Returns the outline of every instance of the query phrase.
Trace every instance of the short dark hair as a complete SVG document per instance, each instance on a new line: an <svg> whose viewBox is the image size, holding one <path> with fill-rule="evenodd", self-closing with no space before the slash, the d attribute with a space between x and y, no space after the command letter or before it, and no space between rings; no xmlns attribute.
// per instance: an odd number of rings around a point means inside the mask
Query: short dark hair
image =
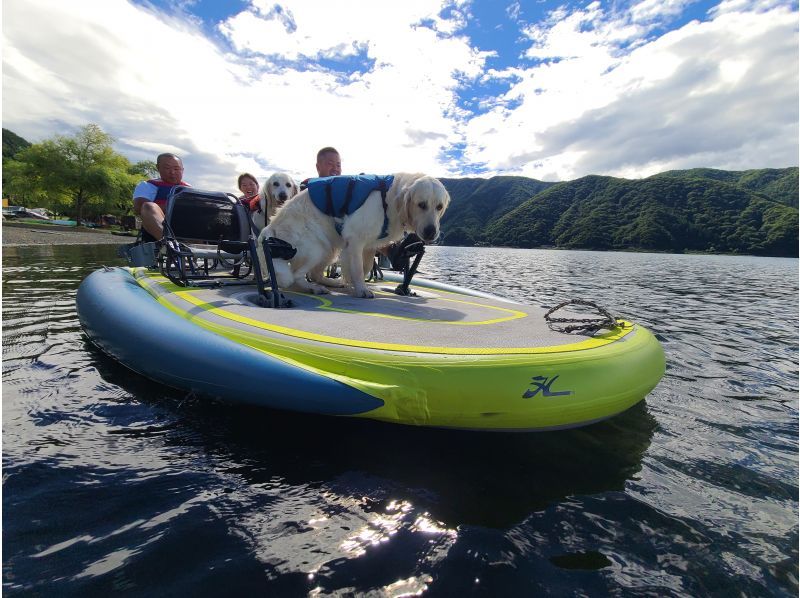
<svg viewBox="0 0 800 598"><path fill-rule="evenodd" d="M317 152L317 162L320 162L319 161L324 154L331 153L336 153L338 156L339 152L334 148L329 146L321 149Z"/></svg>
<svg viewBox="0 0 800 598"><path fill-rule="evenodd" d="M181 162L182 165L182 161L180 157L173 153L163 153L158 155L156 161L156 165L159 166L162 160L163 159L170 158L174 158Z"/></svg>
<svg viewBox="0 0 800 598"><path fill-rule="evenodd" d="M246 172L239 175L237 181L237 189L238 187L241 191L241 184L243 179L247 178L251 179L258 187L258 182L255 176L249 173Z"/></svg>

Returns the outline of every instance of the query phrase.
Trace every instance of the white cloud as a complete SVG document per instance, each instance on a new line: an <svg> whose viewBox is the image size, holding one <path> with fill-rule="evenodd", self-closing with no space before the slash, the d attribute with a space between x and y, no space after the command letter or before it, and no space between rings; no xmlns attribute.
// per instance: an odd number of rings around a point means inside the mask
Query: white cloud
<svg viewBox="0 0 800 598"><path fill-rule="evenodd" d="M662 168L702 166L743 168L797 164L797 12L779 1L726 0L701 20L656 36L686 5L686 0L640 1L622 13L597 0L579 9L560 8L540 23L518 23L529 44L523 62L504 68L486 66L496 52L474 48L463 27L473 21L469 2L414 0L394 4L361 0L338 4L320 0L252 1L210 33L199 19L165 13L122 0L6 0L3 5L3 125L34 142L94 122L119 139L117 147L133 160L151 158L165 147L183 155L189 181L199 186L233 191L237 173L247 169L261 178L278 169L301 178L312 174L316 149L331 144L341 149L346 172L424 171L441 176L462 174L481 164L492 173L514 173L555 180L595 173L644 176ZM495 98L477 97L478 116L468 112L458 100L464 85L490 85L501 81L507 90ZM509 21L526 18L518 2L505 8ZM463 159L453 154L454 147L465 147Z"/></svg>
<svg viewBox="0 0 800 598"><path fill-rule="evenodd" d="M3 122L13 125L12 130L35 141L94 122L116 137L127 140L121 147L134 160L154 157L143 150L151 143L183 148L184 162L201 167L212 167L217 160L215 140L221 136L211 115L226 104L228 90L235 86L235 79L215 47L191 25L121 2L72 2L12 0L4 3L3 80Z"/></svg>
<svg viewBox="0 0 800 598"><path fill-rule="evenodd" d="M278 123L267 117L252 125L264 139L295 139L280 150L290 163L312 166L312 148L333 144L342 152L346 170L371 171L400 170L424 170L443 173L438 157L442 150L459 139L452 120L457 113L454 91L462 77L475 78L481 74L485 56L470 47L467 39L442 34L457 27L464 18L457 10L449 21L438 17L442 5L420 0L389 5L367 1L348 3L347 8L328 2L306 2L293 4L291 10L276 14L263 5L229 19L219 28L238 48L263 57L267 69L256 74L251 85L255 97L270 97L270 113L277 116ZM287 60L303 63L321 58L345 60L357 56L371 67L351 73L327 69L301 70L285 66ZM299 135L306 143L298 143Z"/></svg>
<svg viewBox="0 0 800 598"><path fill-rule="evenodd" d="M335 144L343 154L345 170L360 171L420 170L445 175L437 157L456 137L451 116L457 113L454 92L461 78L481 75L484 57L469 46L468 40L443 33L457 28L464 17L457 5L448 20L437 16L443 6L421 0L391 6L370 2L334 6L327 2L298 2L268 19L273 3L257 3L219 26L240 56L216 45L190 20L174 18L120 0L60 2L53 0L9 0L4 3L4 123L13 123L12 130L35 141L94 121L117 138L132 159L153 158L144 151L156 143L183 148L188 177L196 184L227 188L234 184L237 172L247 168L262 177L279 168L299 177L311 175L317 148ZM363 51L371 69L351 74L307 63L309 58L345 59ZM37 23L30 31L24 24Z"/></svg>
<svg viewBox="0 0 800 598"><path fill-rule="evenodd" d="M695 0L643 0L630 7L630 17L633 22L651 23L659 20L665 17L669 17L678 15L688 6L692 4Z"/></svg>
<svg viewBox="0 0 800 598"><path fill-rule="evenodd" d="M491 172L515 173L561 181L593 173L643 177L665 169L704 166L739 169L797 164L798 112L797 14L790 7L748 4L715 12L715 19L705 22L694 21L664 35L626 49L619 35L631 21L623 15L606 15L595 2L582 11L556 11L549 22L527 29L533 43L528 55L545 61L523 72L513 69L519 79L494 109L471 120L466 127L469 160L486 164ZM520 104L511 112L504 106L511 97ZM641 6L638 16L656 17Z"/></svg>

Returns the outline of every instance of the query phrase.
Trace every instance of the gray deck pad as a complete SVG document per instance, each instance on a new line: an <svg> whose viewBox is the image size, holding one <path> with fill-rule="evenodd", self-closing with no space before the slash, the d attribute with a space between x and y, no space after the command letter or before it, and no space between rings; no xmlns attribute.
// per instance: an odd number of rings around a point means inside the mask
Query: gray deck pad
<svg viewBox="0 0 800 598"><path fill-rule="evenodd" d="M319 295L285 292L295 305L287 309L262 308L255 304L256 292L253 286L233 286L217 288L181 288L159 283L159 278L145 279L145 286L185 317L200 318L218 325L268 336L285 335L300 339L375 348L375 343L397 346L436 348L503 350L542 348L569 345L583 345L590 337L552 331L544 320L545 308L429 288L414 287L417 296L404 297L393 293L395 284L385 282L369 284L376 297L372 299L356 298L334 289L331 294ZM594 337L617 337L622 335L615 333Z"/></svg>

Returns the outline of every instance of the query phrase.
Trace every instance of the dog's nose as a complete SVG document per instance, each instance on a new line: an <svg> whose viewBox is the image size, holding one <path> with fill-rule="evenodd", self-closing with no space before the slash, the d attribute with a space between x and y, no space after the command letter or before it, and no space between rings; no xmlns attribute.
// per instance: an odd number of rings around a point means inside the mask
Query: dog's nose
<svg viewBox="0 0 800 598"><path fill-rule="evenodd" d="M422 236L425 241L432 241L436 238L437 234L437 226L430 224L424 228Z"/></svg>
<svg viewBox="0 0 800 598"><path fill-rule="evenodd" d="M278 195L278 197L282 202L286 200L288 196L286 192L285 191L281 191Z"/></svg>

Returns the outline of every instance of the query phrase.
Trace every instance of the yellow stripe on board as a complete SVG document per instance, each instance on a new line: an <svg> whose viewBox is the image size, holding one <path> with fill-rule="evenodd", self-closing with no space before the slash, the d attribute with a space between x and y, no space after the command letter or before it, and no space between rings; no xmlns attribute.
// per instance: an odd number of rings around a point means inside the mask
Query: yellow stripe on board
<svg viewBox="0 0 800 598"><path fill-rule="evenodd" d="M304 340L357 348L429 354L472 355L544 354L577 351L591 349L607 345L625 336L633 330L633 324L624 321L624 327L620 331L611 332L576 343L544 347L520 347L498 348L476 347L472 348L414 345L355 340L320 334L256 320L218 307L193 295L201 289L187 289L173 284L165 285L159 279L161 275L145 272L134 272L137 281L163 305L188 320L195 320L202 326L196 310L184 310L158 295L169 294L174 295L197 308L225 319L256 328ZM148 283L158 284L163 289L162 294L150 287ZM235 328L229 328L231 338L242 332ZM439 322L434 320L421 320L432 322ZM355 311L356 315L364 313Z"/></svg>

